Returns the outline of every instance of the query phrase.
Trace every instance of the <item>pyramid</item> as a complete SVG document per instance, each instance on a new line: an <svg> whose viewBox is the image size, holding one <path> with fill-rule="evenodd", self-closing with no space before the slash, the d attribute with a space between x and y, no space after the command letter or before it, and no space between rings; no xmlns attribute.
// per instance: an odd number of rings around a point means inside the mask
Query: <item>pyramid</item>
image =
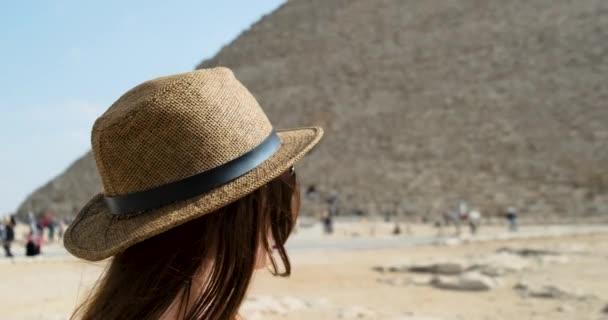
<svg viewBox="0 0 608 320"><path fill-rule="evenodd" d="M326 128L325 141L297 168L304 189L314 187L318 196L306 197L304 214L319 214L328 198L337 197L341 213L383 214L390 211L412 216L433 216L463 200L488 215L499 214L507 206L514 206L530 216L562 215L575 218L608 214L608 2L600 0L515 0L509 1L487 0L416 1L406 0L292 0L261 19L213 57L200 63L197 68L221 65L231 67L237 76L253 93L278 128L315 124ZM76 166L81 162L92 162L88 154L59 177L31 195L19 209L50 206L64 212L81 205L101 187L91 164ZM68 174L73 183L58 181Z"/></svg>

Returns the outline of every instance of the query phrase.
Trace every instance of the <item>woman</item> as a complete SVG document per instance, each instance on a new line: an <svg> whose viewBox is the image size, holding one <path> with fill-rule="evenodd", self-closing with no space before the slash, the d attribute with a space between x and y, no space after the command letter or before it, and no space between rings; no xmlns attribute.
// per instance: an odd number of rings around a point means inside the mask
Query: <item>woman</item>
<svg viewBox="0 0 608 320"><path fill-rule="evenodd" d="M92 295L74 312L73 319L235 319L254 271L269 265L274 275L289 276L291 267L284 245L295 223L299 207L299 192L293 165L317 144L324 132L317 127L275 131L255 99L227 68L214 68L155 79L144 83L125 93L95 122L92 132L93 153L105 192L94 197L80 212L64 235L65 247L75 256L92 262L113 257ZM281 259L282 268L275 256Z"/></svg>

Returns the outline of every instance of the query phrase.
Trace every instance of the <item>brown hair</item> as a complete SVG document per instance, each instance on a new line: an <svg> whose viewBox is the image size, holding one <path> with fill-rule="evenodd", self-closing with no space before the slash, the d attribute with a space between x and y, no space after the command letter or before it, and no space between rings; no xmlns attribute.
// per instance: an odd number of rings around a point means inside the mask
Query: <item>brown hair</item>
<svg viewBox="0 0 608 320"><path fill-rule="evenodd" d="M179 315L188 320L203 319L220 320L236 318L238 309L243 301L255 267L258 248L264 249L271 259L273 275L288 276L292 270L284 245L294 226L299 208L299 190L294 174L285 174L233 203L133 246L115 256L98 282L91 296L74 313L72 317L86 320L99 319L109 320L118 319L159 319L175 301L179 301ZM206 277L197 301L189 301L192 282L204 270ZM272 255L273 251L268 238L270 234L285 268L282 272Z"/></svg>

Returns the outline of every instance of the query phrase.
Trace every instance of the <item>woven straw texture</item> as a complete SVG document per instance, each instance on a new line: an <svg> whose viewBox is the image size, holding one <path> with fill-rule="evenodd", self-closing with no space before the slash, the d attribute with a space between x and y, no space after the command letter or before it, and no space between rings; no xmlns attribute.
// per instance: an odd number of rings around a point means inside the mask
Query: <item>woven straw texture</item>
<svg viewBox="0 0 608 320"><path fill-rule="evenodd" d="M102 178L105 195L120 195L145 190L188 177L221 165L246 153L261 143L271 132L272 126L255 99L227 68L213 68L151 80L133 88L116 101L95 123L92 134L93 150L99 173ZM277 131L282 143L280 148L274 155L252 171L224 185L196 197L155 209L126 216L116 216L111 214L103 199L104 194L97 195L83 208L65 234L64 241L67 250L77 257L92 261L102 260L124 250L132 245L224 206L250 193L286 171L317 144L323 133L322 128L312 127Z"/></svg>
<svg viewBox="0 0 608 320"><path fill-rule="evenodd" d="M145 190L206 171L242 155L261 143L271 132L272 126L255 99L234 76L230 70L225 68L215 68L154 79L144 83L130 90L116 101L95 123L92 134L92 141L95 159L103 184L105 193L110 196Z"/></svg>

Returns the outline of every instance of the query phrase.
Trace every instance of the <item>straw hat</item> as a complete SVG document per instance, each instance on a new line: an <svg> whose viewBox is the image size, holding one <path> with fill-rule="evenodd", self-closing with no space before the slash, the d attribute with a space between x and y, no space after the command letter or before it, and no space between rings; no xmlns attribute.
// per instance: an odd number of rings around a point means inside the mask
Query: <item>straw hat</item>
<svg viewBox="0 0 608 320"><path fill-rule="evenodd" d="M105 193L96 195L79 213L65 234L64 241L66 249L75 256L92 261L103 260L137 243L222 207L252 192L285 172L317 144L324 131L317 127L282 130L275 130L255 99L227 68L213 68L159 78L148 81L130 90L117 100L95 123L92 130L92 149Z"/></svg>

